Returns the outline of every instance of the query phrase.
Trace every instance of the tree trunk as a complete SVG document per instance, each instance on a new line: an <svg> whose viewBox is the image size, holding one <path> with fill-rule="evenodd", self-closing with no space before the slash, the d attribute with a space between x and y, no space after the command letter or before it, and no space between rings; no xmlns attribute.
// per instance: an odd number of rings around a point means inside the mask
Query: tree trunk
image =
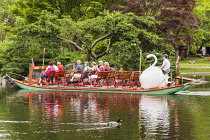
<svg viewBox="0 0 210 140"><path fill-rule="evenodd" d="M92 55L91 51L89 50L88 49L86 55L87 53L87 61L95 61L96 60Z"/></svg>
<svg viewBox="0 0 210 140"><path fill-rule="evenodd" d="M184 50L184 58L187 58L188 52L188 50Z"/></svg>

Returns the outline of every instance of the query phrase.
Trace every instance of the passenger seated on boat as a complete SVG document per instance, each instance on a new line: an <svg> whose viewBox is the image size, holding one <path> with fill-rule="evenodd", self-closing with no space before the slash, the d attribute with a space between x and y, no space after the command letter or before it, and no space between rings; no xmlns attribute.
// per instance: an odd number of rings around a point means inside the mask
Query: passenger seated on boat
<svg viewBox="0 0 210 140"><path fill-rule="evenodd" d="M57 62L58 71L56 71L55 76L56 77L60 77L64 76L64 66L60 63L62 62Z"/></svg>
<svg viewBox="0 0 210 140"><path fill-rule="evenodd" d="M83 70L83 66L81 65L81 61L79 60L77 60L77 65L75 69L76 70Z"/></svg>
<svg viewBox="0 0 210 140"><path fill-rule="evenodd" d="M94 80L96 84L96 78L98 77L97 73L99 72L96 72L100 70L99 69L96 63L94 62L91 63L92 67L92 68L89 69L94 72L96 73L93 73L93 74L89 76L89 81L92 86L92 83Z"/></svg>
<svg viewBox="0 0 210 140"><path fill-rule="evenodd" d="M56 62L53 62L53 66L55 70L55 71L59 70L57 64L56 66Z"/></svg>
<svg viewBox="0 0 210 140"><path fill-rule="evenodd" d="M90 67L91 71L97 71L98 69L98 67L95 62L93 62L91 63L92 67L91 69Z"/></svg>
<svg viewBox="0 0 210 140"><path fill-rule="evenodd" d="M99 61L99 71L105 71L105 68L103 64L103 61ZM98 72L97 71L97 73L98 73Z"/></svg>
<svg viewBox="0 0 210 140"><path fill-rule="evenodd" d="M83 66L81 65L81 61L79 60L77 60L77 65L75 69L77 72L77 70L82 71L83 70ZM70 83L74 81L74 79L78 79L81 78L81 73L76 73L75 75L74 73L74 77L73 75L71 79L69 82Z"/></svg>
<svg viewBox="0 0 210 140"><path fill-rule="evenodd" d="M85 62L84 64L85 68L84 69L84 73L82 75L83 80L84 78L88 78L88 74L87 76L89 70L90 71L91 70L89 66L89 62Z"/></svg>
<svg viewBox="0 0 210 140"><path fill-rule="evenodd" d="M84 73L82 74L78 73L80 74L76 73L78 74L74 74L74 75L71 79L70 81L72 82L76 80L74 79L77 79L79 81L83 79L85 78L88 78L88 71L90 71L91 70L89 66L89 63L87 62L84 63L85 68L84 69ZM81 78L82 78L82 79L81 79Z"/></svg>
<svg viewBox="0 0 210 140"><path fill-rule="evenodd" d="M93 81L95 85L96 84L96 80L98 77L98 73L101 71L105 71L105 69L103 65L103 61L99 61L99 66L98 68L95 62L92 62L92 66L94 66L90 69L93 71L95 71L95 74L94 74L89 77L90 82L91 86Z"/></svg>
<svg viewBox="0 0 210 140"><path fill-rule="evenodd" d="M56 70L55 69L53 66L54 62L49 62L49 65L46 69L42 74L37 85L41 85L40 84L44 78L45 78L49 77L51 72Z"/></svg>
<svg viewBox="0 0 210 140"><path fill-rule="evenodd" d="M104 62L104 70L106 71L110 71L110 67L108 62Z"/></svg>
<svg viewBox="0 0 210 140"><path fill-rule="evenodd" d="M89 66L89 62L85 62L84 65L85 67L82 75L81 76L81 80L79 85L82 86L84 81L85 82L87 83L88 82L89 84L89 77L91 73L89 72L91 72L91 68Z"/></svg>

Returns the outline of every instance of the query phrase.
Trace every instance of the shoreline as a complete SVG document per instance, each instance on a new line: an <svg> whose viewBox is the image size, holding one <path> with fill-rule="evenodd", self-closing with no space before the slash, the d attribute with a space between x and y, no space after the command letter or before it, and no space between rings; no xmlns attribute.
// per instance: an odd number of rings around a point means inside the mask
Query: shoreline
<svg viewBox="0 0 210 140"><path fill-rule="evenodd" d="M180 75L209 75L210 73L210 72L197 72L193 73L180 73Z"/></svg>

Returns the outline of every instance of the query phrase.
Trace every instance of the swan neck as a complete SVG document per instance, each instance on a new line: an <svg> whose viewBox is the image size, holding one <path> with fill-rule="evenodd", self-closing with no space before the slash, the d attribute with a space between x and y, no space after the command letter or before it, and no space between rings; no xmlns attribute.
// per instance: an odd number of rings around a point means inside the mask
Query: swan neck
<svg viewBox="0 0 210 140"><path fill-rule="evenodd" d="M155 60L155 61L152 65L153 67L156 66L157 62L157 58L154 54L153 56Z"/></svg>

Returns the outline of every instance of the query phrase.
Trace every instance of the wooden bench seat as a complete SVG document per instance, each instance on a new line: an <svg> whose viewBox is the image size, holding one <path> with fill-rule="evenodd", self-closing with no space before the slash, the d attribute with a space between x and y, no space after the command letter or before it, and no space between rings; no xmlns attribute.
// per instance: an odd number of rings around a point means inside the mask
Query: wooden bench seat
<svg viewBox="0 0 210 140"><path fill-rule="evenodd" d="M210 60L210 57L203 57L205 61L206 60Z"/></svg>

